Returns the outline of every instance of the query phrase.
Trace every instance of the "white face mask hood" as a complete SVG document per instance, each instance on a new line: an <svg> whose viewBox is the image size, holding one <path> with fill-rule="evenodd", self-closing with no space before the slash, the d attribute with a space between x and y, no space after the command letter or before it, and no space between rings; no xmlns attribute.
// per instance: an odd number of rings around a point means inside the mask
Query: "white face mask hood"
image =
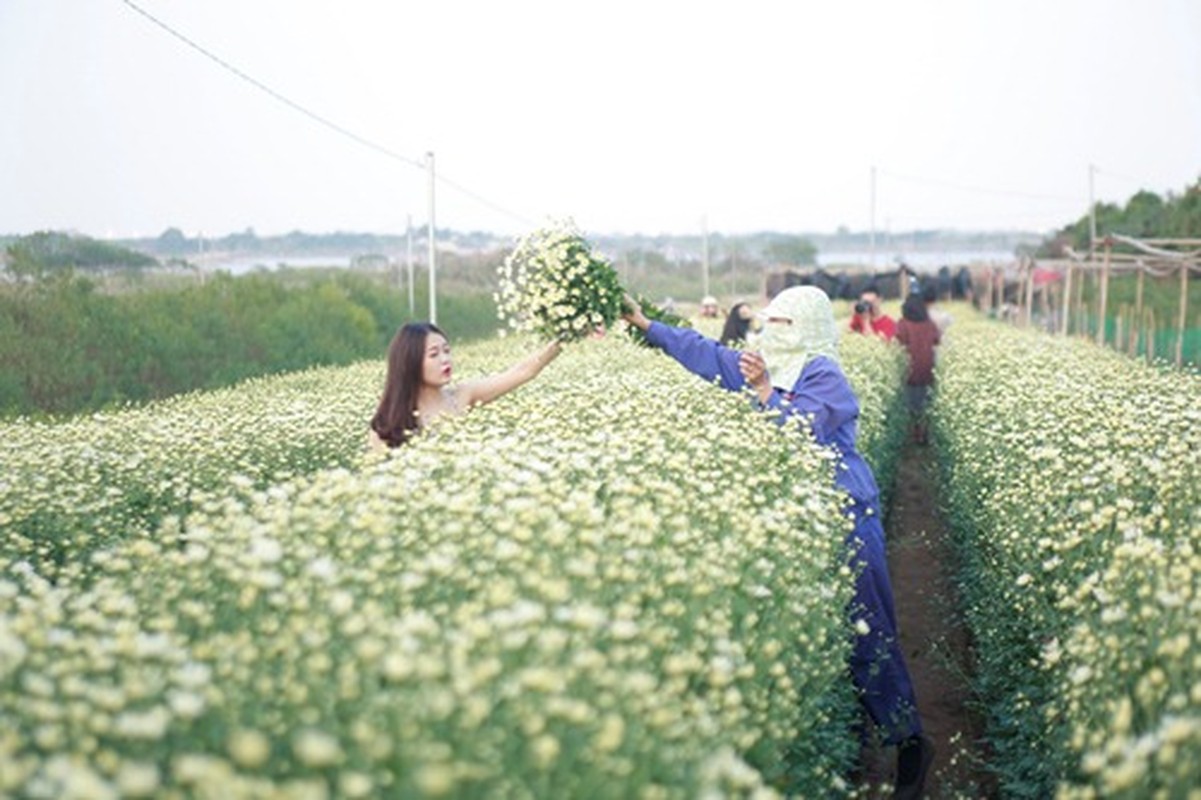
<svg viewBox="0 0 1201 800"><path fill-rule="evenodd" d="M792 389L808 361L817 356L824 356L837 360L838 331L829 299L822 290L811 286L800 286L787 289L778 294L758 316L764 320L762 331L754 343L763 357L773 386L787 391ZM789 320L790 322L770 322L769 319Z"/></svg>

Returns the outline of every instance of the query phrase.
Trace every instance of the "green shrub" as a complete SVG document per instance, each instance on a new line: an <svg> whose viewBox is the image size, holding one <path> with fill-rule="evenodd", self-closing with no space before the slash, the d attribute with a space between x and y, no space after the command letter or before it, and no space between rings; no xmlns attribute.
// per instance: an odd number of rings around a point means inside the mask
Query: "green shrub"
<svg viewBox="0 0 1201 800"><path fill-rule="evenodd" d="M113 295L100 292L92 281L67 274L0 289L0 363L0 414L62 414L98 409L124 402L140 402L198 389L218 388L254 376L321 365L347 364L359 359L381 356L400 324L423 315L407 315L407 295L366 276L347 274L300 281L277 273L236 278L220 274L182 289L147 290ZM489 290L457 290L439 297L439 321L458 342L491 336L499 326ZM422 291L414 310L428 310L428 296Z"/></svg>

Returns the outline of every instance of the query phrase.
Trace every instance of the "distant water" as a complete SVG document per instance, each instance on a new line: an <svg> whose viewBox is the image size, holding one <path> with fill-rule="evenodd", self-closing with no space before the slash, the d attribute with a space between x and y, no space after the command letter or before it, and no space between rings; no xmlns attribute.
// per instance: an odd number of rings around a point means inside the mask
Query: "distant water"
<svg viewBox="0 0 1201 800"><path fill-rule="evenodd" d="M227 260L217 260L201 262L200 269L206 272L224 271L234 275L242 275L258 271L271 271L284 267L292 269L321 268L349 268L351 258L345 255L307 256L260 255L231 257Z"/></svg>
<svg viewBox="0 0 1201 800"><path fill-rule="evenodd" d="M1014 261L1014 253L1002 251L936 251L890 252L877 250L874 261L876 270L885 271L896 268L902 261L918 272L933 272L945 265L953 268L973 264L1007 264ZM270 271L283 267L295 269L316 268L349 268L352 256L342 255L310 256L260 255L245 255L202 262L201 269L207 272L224 271L234 275L241 275L264 270ZM818 252L817 262L822 267L857 265L868 266L872 261L871 253L864 251Z"/></svg>

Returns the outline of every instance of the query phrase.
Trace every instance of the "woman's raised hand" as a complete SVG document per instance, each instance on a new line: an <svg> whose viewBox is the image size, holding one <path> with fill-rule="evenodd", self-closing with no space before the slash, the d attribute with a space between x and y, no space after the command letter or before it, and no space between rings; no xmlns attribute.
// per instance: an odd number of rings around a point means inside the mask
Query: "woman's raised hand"
<svg viewBox="0 0 1201 800"><path fill-rule="evenodd" d="M747 383L764 399L764 394L770 394L771 390L770 378L764 360L760 354L744 350L739 357L739 369Z"/></svg>
<svg viewBox="0 0 1201 800"><path fill-rule="evenodd" d="M632 325L645 332L649 329L650 321L641 310L640 304L629 295L627 293L623 299L623 309L622 318Z"/></svg>

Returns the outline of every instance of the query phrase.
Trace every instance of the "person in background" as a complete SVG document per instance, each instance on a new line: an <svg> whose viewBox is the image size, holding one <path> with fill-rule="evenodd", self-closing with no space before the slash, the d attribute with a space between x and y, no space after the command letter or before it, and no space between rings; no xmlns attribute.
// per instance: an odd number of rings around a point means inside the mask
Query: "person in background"
<svg viewBox="0 0 1201 800"><path fill-rule="evenodd" d="M837 361L838 328L828 296L815 286L794 286L779 293L758 316L762 322L761 353L730 348L693 330L650 321L636 304L627 298L626 321L644 331L648 344L661 349L688 370L710 384L717 378L722 389L737 392L750 388L756 407L773 413L772 418L781 425L803 420L818 444L830 448L837 459L834 482L848 497L845 512L854 525L845 538L848 559L857 576L852 604L863 615L869 633L855 637L850 670L862 704L887 743L898 747L896 798L919 798L934 755L933 745L923 733L912 683L898 639L893 596L886 559L878 488L871 468L856 449L859 403Z"/></svg>
<svg viewBox="0 0 1201 800"><path fill-rule="evenodd" d="M718 302L716 298L710 295L707 295L701 299L699 315L705 318L715 318L719 316L719 311Z"/></svg>
<svg viewBox="0 0 1201 800"><path fill-rule="evenodd" d="M535 378L560 352L561 346L556 340L501 373L452 385L453 366L448 338L442 330L431 322L413 322L401 327L389 346L384 391L370 425L369 444L372 449L396 448L444 416L458 416L474 406L490 402Z"/></svg>
<svg viewBox="0 0 1201 800"><path fill-rule="evenodd" d="M932 283L926 283L922 288L921 294L929 317L939 329L940 334L944 334L953 322L950 314L937 307L936 303L938 296L937 287Z"/></svg>
<svg viewBox="0 0 1201 800"><path fill-rule="evenodd" d="M896 323L890 316L884 313L881 308L879 291L872 286L861 292L859 300L854 307L850 323L850 329L855 332L866 333L870 332L890 341L895 336Z"/></svg>
<svg viewBox="0 0 1201 800"><path fill-rule="evenodd" d="M747 302L737 302L731 309L726 319L719 341L723 345L730 347L735 347L743 345L747 342L748 334L753 328L754 314L753 310Z"/></svg>
<svg viewBox="0 0 1201 800"><path fill-rule="evenodd" d="M924 445L927 441L927 426L925 412L934 378L935 348L941 341L941 334L937 325L930 319L924 298L921 294L913 293L903 303L901 320L897 327L896 338L906 349L908 356L908 369L905 390L906 401L913 424L912 434L915 442Z"/></svg>

